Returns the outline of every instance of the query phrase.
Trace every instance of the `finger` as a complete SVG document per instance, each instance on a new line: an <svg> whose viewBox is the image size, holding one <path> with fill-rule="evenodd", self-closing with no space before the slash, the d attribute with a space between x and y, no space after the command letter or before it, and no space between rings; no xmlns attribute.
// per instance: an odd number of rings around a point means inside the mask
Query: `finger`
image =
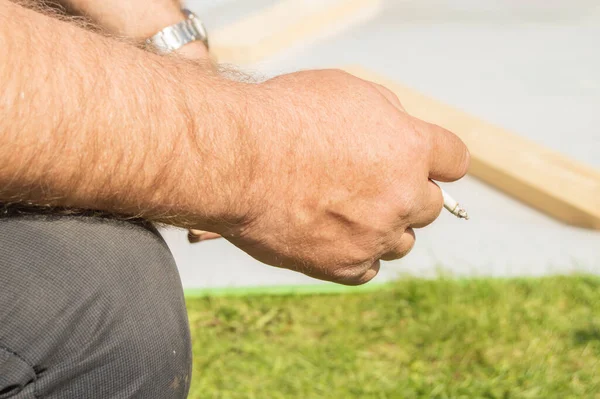
<svg viewBox="0 0 600 399"><path fill-rule="evenodd" d="M466 174L470 163L470 154L467 148L460 138L451 132L439 126L425 122L414 117L415 127L425 138L429 144L429 179L446 182L458 180Z"/></svg>
<svg viewBox="0 0 600 399"><path fill-rule="evenodd" d="M379 91L390 103L403 112L406 112L398 97L390 90L384 86L380 84L367 80L354 76L358 79L370 85Z"/></svg>
<svg viewBox="0 0 600 399"><path fill-rule="evenodd" d="M222 236L216 233L211 232L207 232L207 233L203 235L200 237L202 241L217 239L222 238Z"/></svg>
<svg viewBox="0 0 600 399"><path fill-rule="evenodd" d="M376 83L370 82L385 98L396 107L403 112L407 112L406 111L403 106L396 94L391 91L384 86Z"/></svg>
<svg viewBox="0 0 600 399"><path fill-rule="evenodd" d="M437 219L440 214L443 207L443 198L441 190L439 186L430 180L428 180L426 185L423 191L424 191L420 205L413 214L411 221L411 227L416 228L421 228L427 226Z"/></svg>
<svg viewBox="0 0 600 399"><path fill-rule="evenodd" d="M345 285L354 286L361 285L366 283L372 280L378 273L380 269L380 261L376 260L370 267L365 270L358 273L354 273L354 272L336 276L332 278L328 276L324 278L322 277L316 277L326 280Z"/></svg>
<svg viewBox="0 0 600 399"><path fill-rule="evenodd" d="M382 255L381 259L387 261L403 258L405 256L411 251L414 246L416 238L413 228L409 228L402 232L399 236L397 240L393 243L391 248L389 251Z"/></svg>
<svg viewBox="0 0 600 399"><path fill-rule="evenodd" d="M188 241L191 243L197 243L203 241L221 238L220 234L205 231L192 229L188 231Z"/></svg>
<svg viewBox="0 0 600 399"><path fill-rule="evenodd" d="M214 233L210 232L208 232L198 236L189 234L188 235L188 241L191 243L196 243L204 241L222 238L219 234Z"/></svg>

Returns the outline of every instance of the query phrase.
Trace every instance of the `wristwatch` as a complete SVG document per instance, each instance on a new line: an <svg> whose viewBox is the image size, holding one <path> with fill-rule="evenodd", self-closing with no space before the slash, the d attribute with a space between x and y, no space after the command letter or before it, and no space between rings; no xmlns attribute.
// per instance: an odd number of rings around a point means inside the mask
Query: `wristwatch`
<svg viewBox="0 0 600 399"><path fill-rule="evenodd" d="M161 52L166 53L172 52L193 41L202 41L208 49L208 38L206 30L200 19L193 13L186 9L181 10L187 18L183 21L165 28L147 40L148 44L153 46Z"/></svg>

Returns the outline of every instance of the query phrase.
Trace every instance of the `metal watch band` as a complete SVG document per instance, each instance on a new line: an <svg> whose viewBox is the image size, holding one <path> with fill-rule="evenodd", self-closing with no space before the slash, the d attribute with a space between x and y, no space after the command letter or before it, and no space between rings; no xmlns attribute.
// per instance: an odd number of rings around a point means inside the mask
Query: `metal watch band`
<svg viewBox="0 0 600 399"><path fill-rule="evenodd" d="M183 9L186 20L165 28L147 40L148 44L152 45L160 51L166 53L174 51L191 42L199 40L203 42L208 49L208 39L205 27L197 16L187 9Z"/></svg>

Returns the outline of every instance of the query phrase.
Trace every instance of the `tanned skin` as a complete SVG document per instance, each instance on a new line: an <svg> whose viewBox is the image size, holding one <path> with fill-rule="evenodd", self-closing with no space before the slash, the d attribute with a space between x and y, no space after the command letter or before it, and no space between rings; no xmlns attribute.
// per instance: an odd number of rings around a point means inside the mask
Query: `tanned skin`
<svg viewBox="0 0 600 399"><path fill-rule="evenodd" d="M76 19L67 19L79 23L84 22L87 26L106 34L118 39L127 41L133 44L151 51L154 50L145 45L145 40L166 27L177 23L187 18L182 11L182 4L177 0L59 0L54 6L59 6L57 11L62 15L80 17ZM193 41L176 50L176 54L192 60L209 61L209 51L202 41ZM188 240L192 243L219 238L220 234L194 229L189 229ZM39 9L44 6L38 2L33 4L30 0L29 4L35 6ZM212 66L204 63L208 67Z"/></svg>
<svg viewBox="0 0 600 399"><path fill-rule="evenodd" d="M380 261L402 257L414 246L414 229L425 226L437 218L443 205L440 189L428 179L453 182L467 172L470 157L464 144L452 133L406 114L394 94L384 88L337 70L307 71L284 75L256 85L230 81L199 62L191 62L178 57L162 57L38 13L5 0L0 0L0 46L3 50L0 77L0 202L93 209L143 218L187 228L214 231L259 260L271 265L297 270L314 277L346 284L362 284L376 276Z"/></svg>

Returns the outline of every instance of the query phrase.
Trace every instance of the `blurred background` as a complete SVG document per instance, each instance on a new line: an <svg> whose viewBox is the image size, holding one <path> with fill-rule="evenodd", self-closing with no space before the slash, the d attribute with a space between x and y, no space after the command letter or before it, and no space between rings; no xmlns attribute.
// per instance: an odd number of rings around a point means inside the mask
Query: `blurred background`
<svg viewBox="0 0 600 399"><path fill-rule="evenodd" d="M417 232L416 246L405 259L383 263L379 277L361 289L347 289L317 281L297 273L261 265L223 239L188 245L186 231L169 228L162 231L177 261L186 293L194 346L194 371L190 398L600 398L600 250L600 232L568 226L541 213L468 175L462 181L444 186L468 211L472 219L464 222L444 211L435 223ZM534 0L386 0L345 25L333 20L331 28L263 59L235 66L261 79L302 69L359 65L600 170L600 3L596 0L550 1ZM272 0L189 0L187 6L200 15L212 33L276 4ZM335 0L306 0L303 5L314 8ZM253 31L238 40L251 42Z"/></svg>

